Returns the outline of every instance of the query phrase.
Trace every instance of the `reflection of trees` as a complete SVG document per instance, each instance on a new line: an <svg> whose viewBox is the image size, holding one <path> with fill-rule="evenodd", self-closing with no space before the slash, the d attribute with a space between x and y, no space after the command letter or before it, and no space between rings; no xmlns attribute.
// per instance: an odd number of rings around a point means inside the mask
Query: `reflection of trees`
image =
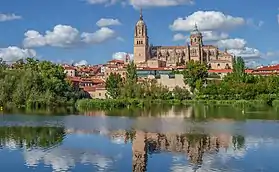
<svg viewBox="0 0 279 172"><path fill-rule="evenodd" d="M240 149L244 147L245 142L245 138L242 136L236 135L238 136L233 136L232 140L234 149L237 150L235 149Z"/></svg>
<svg viewBox="0 0 279 172"><path fill-rule="evenodd" d="M54 127L0 127L0 144L2 148L4 146L8 143L12 141L13 142L20 148L25 147L29 148L34 147L38 147L47 148L59 144L63 141L64 134L64 128Z"/></svg>

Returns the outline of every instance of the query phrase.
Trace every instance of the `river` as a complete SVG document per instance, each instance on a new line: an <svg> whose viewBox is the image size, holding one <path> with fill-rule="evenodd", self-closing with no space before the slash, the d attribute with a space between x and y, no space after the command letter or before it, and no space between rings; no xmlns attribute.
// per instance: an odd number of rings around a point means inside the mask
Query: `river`
<svg viewBox="0 0 279 172"><path fill-rule="evenodd" d="M62 172L66 171L77 172L97 172L101 171L116 172L208 172L278 172L279 146L279 133L278 112L273 109L253 109L249 108L237 109L230 107L220 106L211 107L202 106L166 107L156 107L146 110L132 110L108 112L97 111L75 114L65 114L39 115L35 113L29 114L16 113L0 115L0 171L23 172Z"/></svg>

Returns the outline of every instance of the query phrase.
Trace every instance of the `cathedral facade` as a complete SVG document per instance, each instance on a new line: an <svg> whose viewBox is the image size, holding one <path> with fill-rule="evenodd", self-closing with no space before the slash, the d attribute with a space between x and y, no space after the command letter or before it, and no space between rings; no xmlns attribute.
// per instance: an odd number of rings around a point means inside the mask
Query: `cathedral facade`
<svg viewBox="0 0 279 172"><path fill-rule="evenodd" d="M226 51L222 51L218 49L218 47L211 45L203 45L203 38L202 34L198 29L196 24L190 35L190 43L186 45L180 46L154 46L149 44L148 30L146 24L143 19L142 13L141 11L140 18L137 22L135 27L134 38L134 61L138 67L147 67L154 68L163 67L182 66L188 61L193 60L202 62L207 64L210 69L232 69L233 56Z"/></svg>

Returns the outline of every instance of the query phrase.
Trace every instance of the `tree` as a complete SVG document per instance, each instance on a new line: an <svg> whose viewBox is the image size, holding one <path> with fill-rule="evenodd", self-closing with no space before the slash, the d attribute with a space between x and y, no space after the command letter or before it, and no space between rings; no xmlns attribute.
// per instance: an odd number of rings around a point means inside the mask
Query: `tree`
<svg viewBox="0 0 279 172"><path fill-rule="evenodd" d="M132 61L129 65L128 63L127 70L127 74L126 81L132 83L137 83L138 79L137 72L137 68L134 62Z"/></svg>
<svg viewBox="0 0 279 172"><path fill-rule="evenodd" d="M207 66L204 64L197 61L191 60L186 64L187 68L183 71L184 81L186 85L187 83L190 87L191 89L191 92L193 92L197 89L198 90L200 90L203 85L206 81L206 77L208 76L207 70Z"/></svg>
<svg viewBox="0 0 279 172"><path fill-rule="evenodd" d="M81 95L79 90L75 89L66 79L66 74L65 76L64 70L61 66L47 61L39 61L30 57L25 60L20 60L15 63L12 68L2 68L0 74L0 106L12 105L14 107L36 108L61 106L71 104L75 102L79 98L85 97L85 95Z"/></svg>
<svg viewBox="0 0 279 172"><path fill-rule="evenodd" d="M121 94L121 90L123 86L122 79L120 74L111 73L107 79L106 82L106 87L107 93L109 97L114 99L118 98Z"/></svg>
<svg viewBox="0 0 279 172"><path fill-rule="evenodd" d="M133 61L129 64L128 63L127 69L127 73L125 82L124 86L122 90L122 94L123 94L125 98L136 98L137 93L135 92L138 90L134 89L137 87L138 78L137 73L137 68Z"/></svg>

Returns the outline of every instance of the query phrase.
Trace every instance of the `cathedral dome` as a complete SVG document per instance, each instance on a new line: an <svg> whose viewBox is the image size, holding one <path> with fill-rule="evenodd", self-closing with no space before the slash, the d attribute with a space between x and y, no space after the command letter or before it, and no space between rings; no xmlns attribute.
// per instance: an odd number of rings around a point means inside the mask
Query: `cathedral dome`
<svg viewBox="0 0 279 172"><path fill-rule="evenodd" d="M145 24L144 19L143 21L142 8L140 11L140 18L136 25L139 26L144 26Z"/></svg>
<svg viewBox="0 0 279 172"><path fill-rule="evenodd" d="M193 30L191 31L191 35L201 35L201 33L198 29L197 24L195 24L195 26Z"/></svg>
<svg viewBox="0 0 279 172"><path fill-rule="evenodd" d="M137 23L136 25L138 26L141 25L145 25L145 22L144 21L140 19Z"/></svg>

